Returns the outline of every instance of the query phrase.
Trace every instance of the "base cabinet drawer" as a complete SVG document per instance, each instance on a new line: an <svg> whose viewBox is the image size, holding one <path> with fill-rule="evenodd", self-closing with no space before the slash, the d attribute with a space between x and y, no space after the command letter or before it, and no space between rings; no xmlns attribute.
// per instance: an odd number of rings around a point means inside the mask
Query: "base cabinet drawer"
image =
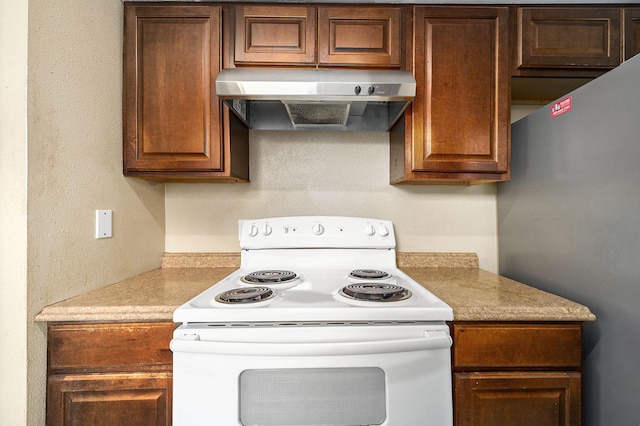
<svg viewBox="0 0 640 426"><path fill-rule="evenodd" d="M455 324L452 333L455 344L453 354L453 363L456 368L469 370L507 368L579 368L582 361L582 328L580 324L566 324L562 323L552 324L517 323L467 323L469 324Z"/></svg>

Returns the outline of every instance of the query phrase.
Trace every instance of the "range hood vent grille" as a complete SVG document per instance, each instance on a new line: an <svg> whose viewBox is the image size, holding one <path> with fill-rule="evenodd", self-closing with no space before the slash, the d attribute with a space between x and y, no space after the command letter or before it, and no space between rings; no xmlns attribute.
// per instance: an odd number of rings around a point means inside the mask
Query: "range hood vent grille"
<svg viewBox="0 0 640 426"><path fill-rule="evenodd" d="M387 131L396 123L415 96L416 86L412 73L404 71L334 70L300 69L253 69L236 68L223 70L216 79L216 90L218 95L245 124L251 128L261 130L322 130L355 131Z"/></svg>
<svg viewBox="0 0 640 426"><path fill-rule="evenodd" d="M292 126L307 125L346 125L348 120L351 103L346 103L292 102L284 101L283 102L291 122Z"/></svg>

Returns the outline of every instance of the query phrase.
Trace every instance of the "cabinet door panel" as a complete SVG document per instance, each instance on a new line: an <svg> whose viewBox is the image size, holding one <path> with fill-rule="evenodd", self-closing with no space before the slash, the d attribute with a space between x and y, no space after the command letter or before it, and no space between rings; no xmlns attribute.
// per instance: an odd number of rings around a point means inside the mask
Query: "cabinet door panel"
<svg viewBox="0 0 640 426"><path fill-rule="evenodd" d="M629 59L639 53L640 53L640 8L623 8L624 20L624 60Z"/></svg>
<svg viewBox="0 0 640 426"><path fill-rule="evenodd" d="M401 51L401 8L346 8L332 7L332 8L318 8L318 19L319 35L318 44L320 65L355 65L396 68L400 67Z"/></svg>
<svg viewBox="0 0 640 426"><path fill-rule="evenodd" d="M415 13L415 37L416 49L415 72L418 85L416 99L413 106L414 131L413 160L413 171L447 172L506 173L508 169L509 76L508 57L508 10L504 8L441 8L417 7Z"/></svg>
<svg viewBox="0 0 640 426"><path fill-rule="evenodd" d="M316 61L316 12L314 7L294 6L236 6L235 11L235 64L253 65L266 64L283 64L314 65Z"/></svg>
<svg viewBox="0 0 640 426"><path fill-rule="evenodd" d="M171 424L171 373L148 373L142 374L61 375L50 377L47 407L47 424L51 426L56 425L87 425L98 426L131 425L166 426Z"/></svg>
<svg viewBox="0 0 640 426"><path fill-rule="evenodd" d="M612 68L620 64L620 13L618 8L531 8L523 7L518 10L518 37L520 46L516 68L563 68Z"/></svg>
<svg viewBox="0 0 640 426"><path fill-rule="evenodd" d="M138 6L125 8L125 173L140 171L160 170L173 171L190 170L220 171L223 167L220 102L215 97L214 81L220 69L220 8L207 6Z"/></svg>
<svg viewBox="0 0 640 426"><path fill-rule="evenodd" d="M455 424L462 426L581 426L581 375L577 372L523 372L521 373L454 373Z"/></svg>

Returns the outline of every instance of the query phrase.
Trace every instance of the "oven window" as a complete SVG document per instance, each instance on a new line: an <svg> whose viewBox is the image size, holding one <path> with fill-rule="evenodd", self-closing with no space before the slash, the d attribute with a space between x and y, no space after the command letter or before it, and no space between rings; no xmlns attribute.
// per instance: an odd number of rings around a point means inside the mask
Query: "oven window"
<svg viewBox="0 0 640 426"><path fill-rule="evenodd" d="M328 368L245 370L240 374L240 421L243 426L273 426L293 425L297 426L318 425L336 426L357 425L380 425L386 420L385 375L383 369L371 367L358 368Z"/></svg>

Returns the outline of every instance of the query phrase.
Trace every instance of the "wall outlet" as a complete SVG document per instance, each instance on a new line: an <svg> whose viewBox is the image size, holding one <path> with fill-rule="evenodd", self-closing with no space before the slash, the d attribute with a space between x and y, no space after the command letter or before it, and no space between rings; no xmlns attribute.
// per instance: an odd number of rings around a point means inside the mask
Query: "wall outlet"
<svg viewBox="0 0 640 426"><path fill-rule="evenodd" d="M108 238L112 237L112 210L96 210L96 239Z"/></svg>

